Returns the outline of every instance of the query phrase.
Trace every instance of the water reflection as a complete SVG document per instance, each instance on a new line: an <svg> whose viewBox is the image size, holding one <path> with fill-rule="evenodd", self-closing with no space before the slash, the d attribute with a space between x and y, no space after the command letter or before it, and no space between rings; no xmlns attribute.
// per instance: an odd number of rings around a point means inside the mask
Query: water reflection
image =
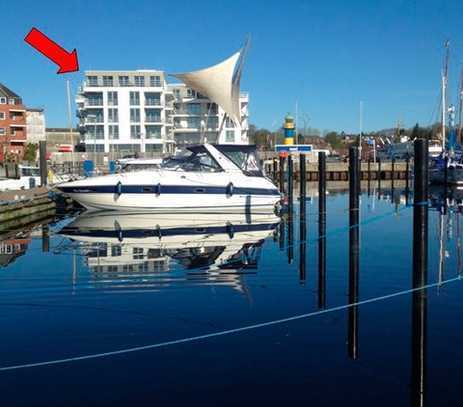
<svg viewBox="0 0 463 407"><path fill-rule="evenodd" d="M78 248L85 258L86 265L97 281L104 282L105 288L144 289L155 289L172 284L180 279L168 276L169 272L178 268L188 271L186 278L193 284L213 283L231 285L241 289L241 275L256 270L264 240L271 236L281 220L273 213L231 214L222 215L210 214L176 214L122 213L111 211L82 214L61 230L60 234L78 244ZM163 273L165 278L159 278Z"/></svg>
<svg viewBox="0 0 463 407"><path fill-rule="evenodd" d="M326 194L317 192L306 200L307 210L301 215L297 201L282 223L273 213L233 215L164 215L105 212L81 214L56 235L53 227L38 228L35 252L30 232L11 234L3 242L0 253L11 267L2 270L2 287L7 305L3 320L6 347L14 347L16 338L21 337L25 342L37 332L53 332L57 323L67 329L73 323L76 335L84 332L88 340L84 347L69 348L70 338L51 334L46 338L51 344L48 356L32 352L21 360L22 348L15 348L14 357L3 365L119 349L209 333L325 309L327 314L236 335L230 340L243 346L230 347L231 357L225 359L223 338L196 344L203 354L217 359L228 373L233 375L245 349L255 365L276 373L275 366L286 364L280 386L261 388L285 398L290 381L299 385L291 387L300 400L308 395L307 389L320 390L327 404L333 405L355 392L363 402L366 387L389 405L394 403L424 406L430 397L430 388L441 385L434 357L432 370L427 368L428 347L449 346L442 343L444 335L431 335L431 327L446 323L445 311L449 321L460 304L456 291L437 296L435 290L419 290L428 280L427 274L412 274L409 241L412 235L412 208L404 206L408 199L395 181L393 192L385 180L378 200L377 183L372 181L369 193L360 197L360 219L350 218L348 199L343 192L329 191L327 202L318 198ZM444 281L451 276L454 264L461 273L461 209L463 205L463 191L436 189L430 195L430 252L435 268L429 267L429 282ZM155 351L135 360L133 368L144 367L145 357L151 369L159 369L177 363L174 352L162 361L162 353ZM407 290L412 287L418 290L395 299L380 300L369 306L357 304L364 300ZM244 386L247 394L255 390L256 370L251 367L238 372L247 380ZM180 350L183 364L188 368L197 362L195 348L185 347ZM36 320L41 322L18 325L11 316L15 312L12 304L24 313L26 322ZM222 389L218 374L211 374L207 390ZM54 319L44 318L40 306L56 305ZM88 312L87 307L97 302L108 292L102 301L107 309ZM76 297L69 296L69 275L72 267L74 280ZM35 309L20 304L25 290L28 304L36 303ZM450 337L456 330L451 322L447 332ZM347 379L344 384L336 380L340 373ZM380 383L376 388L371 376L377 376ZM447 365L460 362L448 356ZM28 285L19 286L18 274ZM348 358L353 362L341 365L340 360ZM213 366L204 364L205 369L214 373ZM339 395L328 386L334 382ZM307 378L311 381L297 382L299 377ZM7 360L10 352L4 351L2 356ZM402 214L395 217L393 206ZM130 311L121 318L121 309ZM74 317L68 307L76 307ZM309 357L299 356L308 349ZM131 363L131 356L122 363ZM193 377L192 388L198 384ZM257 337L259 352L255 351ZM362 223L373 218L380 220Z"/></svg>

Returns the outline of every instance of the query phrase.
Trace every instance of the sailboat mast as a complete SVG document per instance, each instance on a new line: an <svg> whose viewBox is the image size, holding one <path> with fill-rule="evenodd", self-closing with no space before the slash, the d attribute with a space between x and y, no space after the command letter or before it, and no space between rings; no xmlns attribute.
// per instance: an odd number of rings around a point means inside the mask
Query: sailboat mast
<svg viewBox="0 0 463 407"><path fill-rule="evenodd" d="M445 149L446 133L446 94L447 82L448 70L449 48L449 41L447 40L445 44L445 48L446 50L444 60L444 65L442 75L442 151L446 150Z"/></svg>

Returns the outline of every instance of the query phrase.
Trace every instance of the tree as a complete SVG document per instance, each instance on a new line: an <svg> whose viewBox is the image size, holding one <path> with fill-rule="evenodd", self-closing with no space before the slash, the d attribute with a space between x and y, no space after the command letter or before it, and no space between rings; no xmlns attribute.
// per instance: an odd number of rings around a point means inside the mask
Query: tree
<svg viewBox="0 0 463 407"><path fill-rule="evenodd" d="M34 162L36 161L38 145L36 144L30 143L26 143L23 156L23 160L29 162L29 163Z"/></svg>
<svg viewBox="0 0 463 407"><path fill-rule="evenodd" d="M342 144L341 139L338 134L337 132L333 131L326 133L325 139L330 145L333 149L339 148Z"/></svg>

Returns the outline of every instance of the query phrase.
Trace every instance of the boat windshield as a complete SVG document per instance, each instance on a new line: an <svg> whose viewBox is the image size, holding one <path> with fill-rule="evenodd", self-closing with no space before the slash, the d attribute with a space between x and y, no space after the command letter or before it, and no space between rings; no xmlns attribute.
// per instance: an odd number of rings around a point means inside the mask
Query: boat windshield
<svg viewBox="0 0 463 407"><path fill-rule="evenodd" d="M204 148L193 151L188 151L186 154L178 155L164 159L161 168L166 169L193 172L219 172L223 171L222 169L216 161L205 148Z"/></svg>
<svg viewBox="0 0 463 407"><path fill-rule="evenodd" d="M258 160L256 150L254 146L245 146L223 145L216 145L215 147L223 154L242 170L245 175L252 176L264 176Z"/></svg>

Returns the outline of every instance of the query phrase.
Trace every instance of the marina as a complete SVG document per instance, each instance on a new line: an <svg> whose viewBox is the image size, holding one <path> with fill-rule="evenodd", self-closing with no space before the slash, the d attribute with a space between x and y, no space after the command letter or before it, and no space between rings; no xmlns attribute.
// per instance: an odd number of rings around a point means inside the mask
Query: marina
<svg viewBox="0 0 463 407"><path fill-rule="evenodd" d="M257 396L260 401L297 401L302 399L321 404L334 404L339 402L414 405L422 399L439 404L441 388L448 388L448 397L457 397L456 376L445 376L447 369L459 369L461 362L458 349L449 350L449 343L458 343L463 336L453 323L463 310L459 300L462 251L460 222L462 197L456 191L430 188L430 206L417 205L420 174L415 167L414 192L395 186L393 201L366 189L359 190L357 158L353 149L350 164L351 183L342 190L330 190L330 182L303 183L294 180L292 201L283 215L257 211L240 214L166 214L107 211L72 213L22 232L11 230L0 245L2 253L12 253L0 272L3 312L0 316L3 329L0 372L2 400L12 406L17 400L18 384L29 389L20 402L33 405L39 393L42 404L73 403L76 389L99 389L82 394L88 404L133 401L136 386L138 398L179 404L191 399L209 404L247 402ZM425 220L429 236L425 242L413 227ZM412 255L426 258L429 247L428 265L410 261ZM52 380L55 392L43 392ZM320 164L321 174L325 171L323 158ZM68 381L71 371L77 382ZM178 363L184 372L179 378ZM239 384L240 392L230 391Z"/></svg>
<svg viewBox="0 0 463 407"><path fill-rule="evenodd" d="M104 0L88 4L47 0L20 7L9 1L0 9L5 24L0 43L0 230L0 405L8 407L101 406L324 406L425 407L461 405L459 370L463 368L463 330L458 325L463 316L463 119L462 8L458 1L316 2L176 2L139 0L136 5Z"/></svg>

